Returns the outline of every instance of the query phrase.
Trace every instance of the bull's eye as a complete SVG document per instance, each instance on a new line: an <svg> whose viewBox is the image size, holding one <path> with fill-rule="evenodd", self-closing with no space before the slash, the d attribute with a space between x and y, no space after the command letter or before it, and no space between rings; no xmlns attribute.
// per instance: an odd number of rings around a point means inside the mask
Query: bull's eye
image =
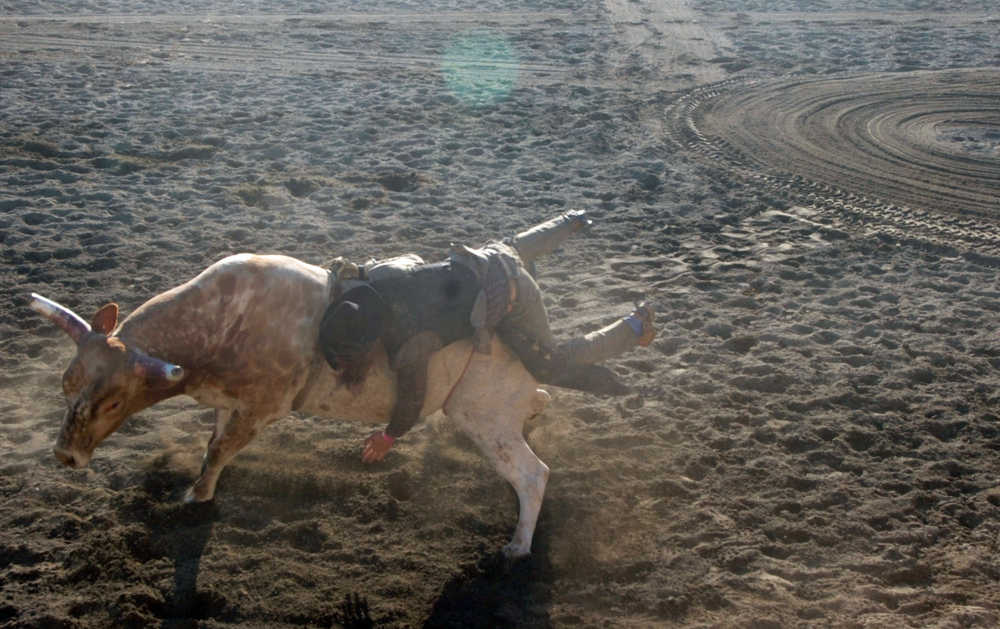
<svg viewBox="0 0 1000 629"><path fill-rule="evenodd" d="M102 414L109 413L113 412L117 410L121 407L121 400L116 399L114 400L110 400L102 403L100 410Z"/></svg>

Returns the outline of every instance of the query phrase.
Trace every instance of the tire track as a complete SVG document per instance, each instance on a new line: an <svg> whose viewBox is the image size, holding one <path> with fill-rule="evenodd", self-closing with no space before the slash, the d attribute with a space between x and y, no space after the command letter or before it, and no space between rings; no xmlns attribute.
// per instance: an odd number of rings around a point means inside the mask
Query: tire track
<svg viewBox="0 0 1000 629"><path fill-rule="evenodd" d="M151 44L143 41L124 39L100 39L56 37L41 35L13 35L3 39L0 51L20 54L33 53L37 56L63 58L74 52L98 56L104 51L130 54L137 58L144 55L153 62L164 63L181 59L184 66L209 71L244 71L249 72L274 71L282 73L329 71L357 73L388 67L414 71L435 70L441 65L441 55L378 53L343 50L320 52L298 51L267 47L188 43ZM539 78L548 77L555 78L567 73L567 68L557 65L489 60L469 58L461 61L466 67L473 68L509 70Z"/></svg>
<svg viewBox="0 0 1000 629"><path fill-rule="evenodd" d="M885 234L904 241L915 241L991 256L1000 256L1000 78L994 69L876 74L829 78L768 80L746 79L727 81L690 91L669 106L666 113L668 137L674 144L694 152L699 158L768 193L778 194L862 232Z"/></svg>
<svg viewBox="0 0 1000 629"><path fill-rule="evenodd" d="M561 24L571 16L561 13L500 13L445 12L430 14L379 14L306 16L288 15L214 16L8 16L0 18L0 56L22 60L63 60L79 58L99 65L128 63L165 65L174 64L201 71L267 73L279 75L328 71L355 74L391 69L413 72L437 71L443 59L430 43L427 50L389 51L371 47L319 47L316 42L327 39L330 32L342 29L355 33L360 29L398 26L410 32L452 32L457 25L486 23L507 31L544 28L550 24ZM515 71L529 83L562 82L570 73L569 65L519 60L469 58L452 60L471 70ZM226 36L225 29L234 26L250 25L259 29L286 27L309 35L293 46L278 46L248 42L244 44L210 40ZM123 32L124 24L140 23L153 29L148 38L138 38ZM179 35L193 29L185 38Z"/></svg>
<svg viewBox="0 0 1000 629"><path fill-rule="evenodd" d="M61 14L13 15L0 15L0 24L7 23L27 24L41 22L50 23L96 24L106 25L139 24L181 25L188 24L230 24L239 25L264 24L271 25L287 22L310 23L322 25L337 24L363 25L368 24L469 24L476 25L484 23L501 24L505 26L571 20L574 14L569 11L520 11L498 12L460 11L403 11L399 12L320 13L196 14L187 15L174 13L100 14L65 15Z"/></svg>

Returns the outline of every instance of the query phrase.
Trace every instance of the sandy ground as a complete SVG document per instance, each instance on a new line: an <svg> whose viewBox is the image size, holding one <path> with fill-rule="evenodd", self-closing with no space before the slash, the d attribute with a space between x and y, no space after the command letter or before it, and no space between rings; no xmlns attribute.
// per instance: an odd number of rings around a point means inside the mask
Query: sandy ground
<svg viewBox="0 0 1000 629"><path fill-rule="evenodd" d="M0 627L992 627L1000 624L1000 332L1000 174L1000 26L992 0L783 0L424 2L288 2L276 13L268 2L1 2L0 15ZM433 418L406 436L382 465L359 462L363 425L294 416L276 424L228 466L212 505L184 507L178 497L194 478L211 428L211 412L178 398L137 414L101 446L88 470L63 470L50 452L64 410L59 378L74 349L65 336L27 309L27 293L40 292L88 315L112 299L128 311L230 252L278 252L320 263L338 254L360 259L412 251L436 260L451 241L479 243L576 207L587 208L597 225L540 267L554 329L566 338L624 315L643 294L660 303L662 331L652 346L610 363L631 391L615 398L553 388L554 403L527 427L528 441L553 471L530 559L509 566L495 558L517 519L515 495L444 418ZM343 605L348 596L367 599L368 617Z"/></svg>

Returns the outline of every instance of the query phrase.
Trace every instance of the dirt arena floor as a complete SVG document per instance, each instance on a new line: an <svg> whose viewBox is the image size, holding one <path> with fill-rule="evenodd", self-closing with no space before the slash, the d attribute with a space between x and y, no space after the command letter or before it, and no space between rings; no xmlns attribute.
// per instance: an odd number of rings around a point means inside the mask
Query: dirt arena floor
<svg viewBox="0 0 1000 629"><path fill-rule="evenodd" d="M207 627L738 627L997 627L1000 622L1000 25L994 0L488 0L331 2L8 0L0 9L0 628ZM66 407L59 380L75 349L69 338L27 307L33 291L88 316L112 300L126 313L231 252L283 253L320 265L338 254L357 260L411 252L439 260L452 242L479 244L576 207L588 210L595 228L543 262L538 272L555 334L565 339L615 320L645 296L658 303L661 332L652 345L608 363L630 392L612 397L547 386L554 401L526 427L527 440L552 471L530 558L511 564L497 558L516 521L516 497L470 443L441 416L431 417L401 440L382 464L359 462L366 425L295 415L272 426L227 466L212 504L185 506L179 498L197 476L213 412L177 397L137 414L98 448L88 469L63 469L51 452Z"/></svg>

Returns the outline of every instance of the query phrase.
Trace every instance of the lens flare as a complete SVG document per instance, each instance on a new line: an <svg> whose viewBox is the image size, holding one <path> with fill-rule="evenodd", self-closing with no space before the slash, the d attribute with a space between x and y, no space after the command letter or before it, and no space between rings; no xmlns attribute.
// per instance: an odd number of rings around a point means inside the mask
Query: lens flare
<svg viewBox="0 0 1000 629"><path fill-rule="evenodd" d="M464 33L455 37L444 52L441 71L448 89L464 103L477 107L488 106L504 100L516 84L519 73L519 60L516 52L504 36L490 31L477 30Z"/></svg>

